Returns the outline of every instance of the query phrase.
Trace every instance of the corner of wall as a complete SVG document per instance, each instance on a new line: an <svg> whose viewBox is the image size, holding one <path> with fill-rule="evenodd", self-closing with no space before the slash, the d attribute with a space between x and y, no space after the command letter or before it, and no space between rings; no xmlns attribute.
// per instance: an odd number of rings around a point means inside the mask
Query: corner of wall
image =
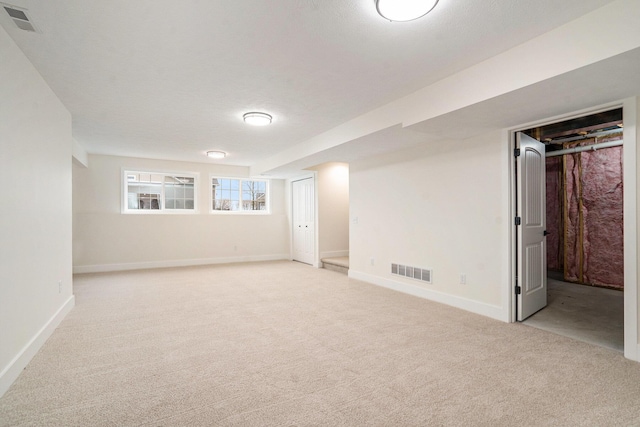
<svg viewBox="0 0 640 427"><path fill-rule="evenodd" d="M31 339L0 374L0 397L7 391L32 359L75 305L75 297L72 295Z"/></svg>
<svg viewBox="0 0 640 427"><path fill-rule="evenodd" d="M72 148L72 158L74 163L85 168L89 168L89 162L88 153L80 143L74 138Z"/></svg>

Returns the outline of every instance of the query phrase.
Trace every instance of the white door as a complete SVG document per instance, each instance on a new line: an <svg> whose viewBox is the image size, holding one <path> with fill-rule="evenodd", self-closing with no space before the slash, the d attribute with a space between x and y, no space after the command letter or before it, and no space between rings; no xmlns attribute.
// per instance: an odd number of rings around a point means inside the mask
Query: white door
<svg viewBox="0 0 640 427"><path fill-rule="evenodd" d="M293 259L304 263L313 264L315 260L315 209L314 178L310 178L292 182L292 199L293 235Z"/></svg>
<svg viewBox="0 0 640 427"><path fill-rule="evenodd" d="M544 144L522 133L517 133L516 137L517 191L517 215L516 219L517 237L517 281L516 285L517 303L517 320L522 321L547 305L546 236L546 211L545 148Z"/></svg>

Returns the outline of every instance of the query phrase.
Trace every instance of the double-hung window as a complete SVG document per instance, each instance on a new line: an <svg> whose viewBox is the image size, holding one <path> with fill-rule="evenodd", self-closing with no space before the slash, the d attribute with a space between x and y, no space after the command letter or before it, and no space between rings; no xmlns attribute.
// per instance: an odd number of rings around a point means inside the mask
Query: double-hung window
<svg viewBox="0 0 640 427"><path fill-rule="evenodd" d="M210 206L212 212L260 213L269 213L269 200L268 195L269 189L268 180L221 177L211 177L211 202Z"/></svg>
<svg viewBox="0 0 640 427"><path fill-rule="evenodd" d="M129 213L150 213L159 212L185 213L196 212L196 175L188 173L170 173L135 171L124 171L124 190L123 211Z"/></svg>

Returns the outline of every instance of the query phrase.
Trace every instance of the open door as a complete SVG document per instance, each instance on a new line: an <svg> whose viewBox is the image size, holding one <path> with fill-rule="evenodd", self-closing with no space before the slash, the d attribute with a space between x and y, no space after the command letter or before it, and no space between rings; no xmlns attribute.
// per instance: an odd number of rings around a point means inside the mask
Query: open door
<svg viewBox="0 0 640 427"><path fill-rule="evenodd" d="M522 321L547 305L546 226L545 148L544 144L520 132L516 136L517 203L517 215L516 219L517 237L517 275L516 279L517 309L517 320Z"/></svg>

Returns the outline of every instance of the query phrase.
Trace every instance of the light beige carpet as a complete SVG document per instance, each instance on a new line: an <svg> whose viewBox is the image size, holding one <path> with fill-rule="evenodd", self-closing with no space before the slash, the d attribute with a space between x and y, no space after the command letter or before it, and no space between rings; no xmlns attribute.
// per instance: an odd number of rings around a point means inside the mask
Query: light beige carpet
<svg viewBox="0 0 640 427"><path fill-rule="evenodd" d="M640 364L626 360L617 352L518 324L505 324L473 314L353 280L341 274L289 261L75 276L76 306L0 402L0 425L5 426L325 426L503 426L531 425L640 426Z"/></svg>

